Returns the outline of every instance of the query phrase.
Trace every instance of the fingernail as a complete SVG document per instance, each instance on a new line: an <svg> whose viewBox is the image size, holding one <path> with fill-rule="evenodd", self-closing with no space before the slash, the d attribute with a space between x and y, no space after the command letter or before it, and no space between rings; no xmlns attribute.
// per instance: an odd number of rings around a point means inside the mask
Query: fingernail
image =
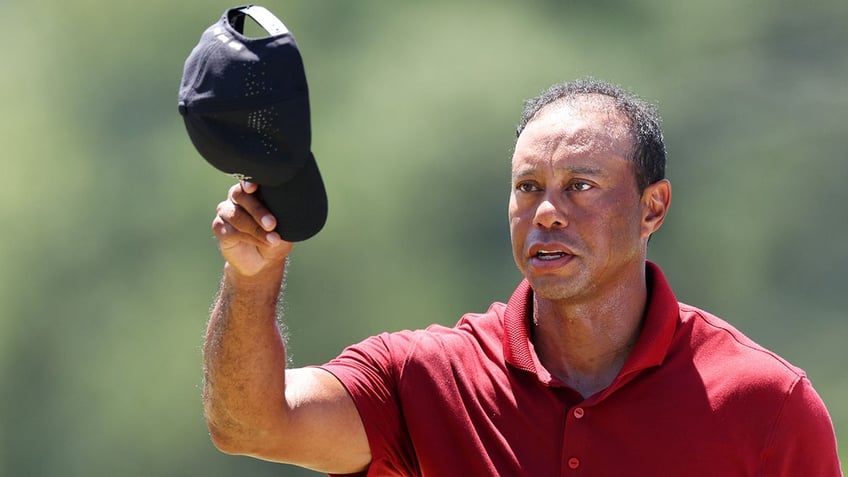
<svg viewBox="0 0 848 477"><path fill-rule="evenodd" d="M267 215L263 217L262 216L261 222L262 226L267 230L271 230L273 228L274 224L274 219L271 215Z"/></svg>
<svg viewBox="0 0 848 477"><path fill-rule="evenodd" d="M275 233L270 233L266 235L266 239L270 244L275 245L281 242L281 238Z"/></svg>

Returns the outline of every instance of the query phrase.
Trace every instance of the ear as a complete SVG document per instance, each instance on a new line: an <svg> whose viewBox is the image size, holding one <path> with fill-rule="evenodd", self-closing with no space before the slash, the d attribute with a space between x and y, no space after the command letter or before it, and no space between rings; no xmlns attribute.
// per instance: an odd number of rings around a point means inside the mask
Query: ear
<svg viewBox="0 0 848 477"><path fill-rule="evenodd" d="M671 201L672 192L670 183L667 179L663 179L647 186L643 192L641 199L642 213L642 237L646 239L660 228L667 214Z"/></svg>

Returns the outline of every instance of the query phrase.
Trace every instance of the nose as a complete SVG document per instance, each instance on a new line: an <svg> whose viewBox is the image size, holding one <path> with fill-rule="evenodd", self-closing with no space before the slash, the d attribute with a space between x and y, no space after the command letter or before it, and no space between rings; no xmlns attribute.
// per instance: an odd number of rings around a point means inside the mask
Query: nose
<svg viewBox="0 0 848 477"><path fill-rule="evenodd" d="M544 228L560 228L568 226L568 221L562 207L558 207L550 198L546 198L540 202L535 212L534 222L537 227Z"/></svg>

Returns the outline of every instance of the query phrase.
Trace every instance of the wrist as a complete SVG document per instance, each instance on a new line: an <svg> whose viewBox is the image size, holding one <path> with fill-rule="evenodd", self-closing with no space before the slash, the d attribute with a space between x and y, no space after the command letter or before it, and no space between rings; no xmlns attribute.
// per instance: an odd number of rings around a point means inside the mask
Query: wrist
<svg viewBox="0 0 848 477"><path fill-rule="evenodd" d="M255 273L249 274L244 273L234 266L229 262L225 262L223 279L226 284L236 289L255 292L266 290L276 295L283 283L288 258L286 257L278 263L268 265Z"/></svg>

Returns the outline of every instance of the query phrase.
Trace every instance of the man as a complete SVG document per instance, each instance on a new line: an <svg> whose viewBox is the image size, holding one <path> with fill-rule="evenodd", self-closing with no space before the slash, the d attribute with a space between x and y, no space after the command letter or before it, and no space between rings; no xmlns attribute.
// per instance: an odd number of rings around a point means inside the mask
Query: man
<svg viewBox="0 0 848 477"><path fill-rule="evenodd" d="M646 476L841 476L833 428L825 407L803 373L711 314L677 302L659 267L647 261L648 238L662 226L671 202L671 186L664 176L665 151L655 109L614 86L592 79L557 85L526 105L512 160L512 187L508 213L515 262L525 278L507 303L494 303L486 313L466 315L455 327L388 333L367 339L324 366L286 370L285 345L277 326L276 311L287 257L293 247L274 232L275 219L252 194L257 186L244 182L231 188L212 225L226 261L220 294L211 315L205 346L204 406L213 441L222 451L295 464L333 474L453 476L631 475Z"/></svg>

